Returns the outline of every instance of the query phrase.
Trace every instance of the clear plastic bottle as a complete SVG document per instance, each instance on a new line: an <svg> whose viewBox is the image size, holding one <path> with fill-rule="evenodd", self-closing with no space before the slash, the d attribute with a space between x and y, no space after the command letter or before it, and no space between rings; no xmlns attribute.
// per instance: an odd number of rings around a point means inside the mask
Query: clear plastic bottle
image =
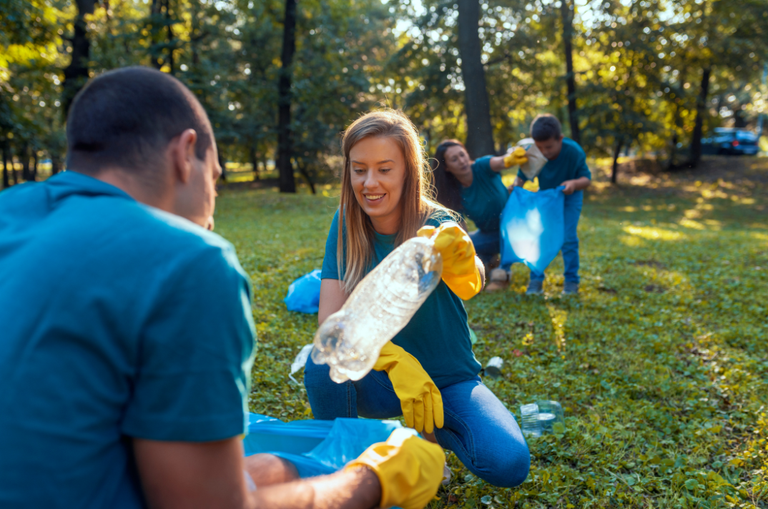
<svg viewBox="0 0 768 509"><path fill-rule="evenodd" d="M565 433L564 420L564 416L562 406L556 401L549 401L545 400L530 404L521 405L520 409L521 413L521 429L524 435L538 437L544 434L556 433Z"/></svg>
<svg viewBox="0 0 768 509"><path fill-rule="evenodd" d="M381 348L403 328L439 283L442 275L442 258L434 248L434 243L430 238L416 237L406 241L391 253L358 284L341 309L326 319L316 332L313 343L312 358L315 363L330 365L330 377L338 384L347 380L359 380L370 371L378 358Z"/></svg>

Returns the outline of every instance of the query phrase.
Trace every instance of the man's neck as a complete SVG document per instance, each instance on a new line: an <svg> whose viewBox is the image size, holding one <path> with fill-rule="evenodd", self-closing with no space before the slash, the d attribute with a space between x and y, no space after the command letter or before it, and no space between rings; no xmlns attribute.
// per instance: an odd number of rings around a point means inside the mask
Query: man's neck
<svg viewBox="0 0 768 509"><path fill-rule="evenodd" d="M133 176L129 175L127 171L119 168L105 168L95 173L87 175L119 188L137 201L144 204L172 213L171 198L168 193L162 193L155 189L150 189L147 183Z"/></svg>

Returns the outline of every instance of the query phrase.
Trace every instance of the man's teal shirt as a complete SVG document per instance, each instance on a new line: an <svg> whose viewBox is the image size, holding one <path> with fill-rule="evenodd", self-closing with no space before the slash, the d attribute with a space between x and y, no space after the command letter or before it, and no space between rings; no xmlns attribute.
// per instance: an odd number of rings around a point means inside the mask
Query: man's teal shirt
<svg viewBox="0 0 768 509"><path fill-rule="evenodd" d="M228 241L188 221L137 202L118 188L71 170L41 183L19 185L0 194L0 498L0 507L129 508L145 507L130 445L133 437L162 441L213 441L238 436L246 431L248 393L254 341L249 281Z"/></svg>

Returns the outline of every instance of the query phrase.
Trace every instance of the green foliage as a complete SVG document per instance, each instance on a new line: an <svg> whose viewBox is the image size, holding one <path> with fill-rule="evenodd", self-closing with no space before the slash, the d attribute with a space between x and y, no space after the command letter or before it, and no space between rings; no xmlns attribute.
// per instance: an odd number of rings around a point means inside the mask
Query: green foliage
<svg viewBox="0 0 768 509"><path fill-rule="evenodd" d="M625 186L613 191L598 182L588 191L580 224L582 281L579 297L562 297L562 264L559 257L549 271L544 297L525 298L527 271L515 266L510 290L499 294L482 294L466 303L471 327L477 332L476 355L483 364L496 355L505 359L502 378L484 381L512 411L518 413L519 405L540 399L560 400L566 415L563 433L528 440L533 458L529 479L517 489L497 489L471 475L450 453L448 457L454 480L439 492L430 508L486 507L715 507L768 508L768 325L768 226L765 221L768 165L764 159L750 160L727 174L657 180L643 186ZM234 243L242 264L253 280L255 321L259 337L250 409L289 420L312 417L304 388L288 380L289 366L300 347L312 341L317 316L288 312L282 302L290 282L322 264L326 234L338 201L338 189L327 187L319 196L286 196L270 191L239 190L223 187L216 215L217 232Z"/></svg>

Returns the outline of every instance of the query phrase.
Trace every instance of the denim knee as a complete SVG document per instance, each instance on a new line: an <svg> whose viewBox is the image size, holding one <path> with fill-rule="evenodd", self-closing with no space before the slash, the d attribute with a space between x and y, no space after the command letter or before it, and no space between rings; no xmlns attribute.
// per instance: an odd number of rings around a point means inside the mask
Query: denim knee
<svg viewBox="0 0 768 509"><path fill-rule="evenodd" d="M527 477L530 469L530 454L526 444L514 441L510 447L499 447L496 451L505 451L505 454L495 454L491 457L486 459L487 466L476 465L482 471L479 476L487 482L495 486L507 488L515 487L523 483Z"/></svg>
<svg viewBox="0 0 768 509"><path fill-rule="evenodd" d="M357 417L354 389L349 381L339 384L330 379L330 366L315 364L310 357L305 365L304 382L309 402L315 419L322 420L332 420L339 417Z"/></svg>

